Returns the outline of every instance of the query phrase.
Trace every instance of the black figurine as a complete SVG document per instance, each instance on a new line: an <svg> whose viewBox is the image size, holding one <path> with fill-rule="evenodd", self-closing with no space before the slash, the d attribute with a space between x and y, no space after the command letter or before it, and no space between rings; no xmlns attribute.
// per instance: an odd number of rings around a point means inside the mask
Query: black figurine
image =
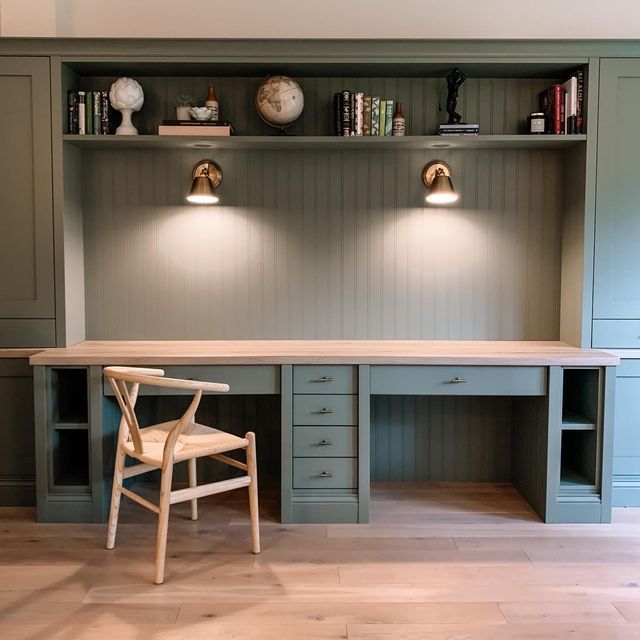
<svg viewBox="0 0 640 640"><path fill-rule="evenodd" d="M456 112L458 93L460 87L466 79L465 74L458 68L456 68L446 77L448 89L447 102L448 124L457 124L461 122L462 116Z"/></svg>

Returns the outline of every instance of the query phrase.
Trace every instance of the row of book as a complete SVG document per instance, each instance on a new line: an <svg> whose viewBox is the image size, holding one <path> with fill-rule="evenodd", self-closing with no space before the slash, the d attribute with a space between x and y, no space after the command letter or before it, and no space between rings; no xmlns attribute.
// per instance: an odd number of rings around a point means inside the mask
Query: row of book
<svg viewBox="0 0 640 640"><path fill-rule="evenodd" d="M540 110L545 116L545 133L552 134L580 134L584 132L583 121L584 85L584 74L583 70L579 70L565 82L556 84L543 91L539 94Z"/></svg>
<svg viewBox="0 0 640 640"><path fill-rule="evenodd" d="M392 126L394 107L394 101L381 99L380 97L367 96L360 92L352 92L347 89L334 94L334 108L335 134L343 137L358 136L392 136Z"/></svg>
<svg viewBox="0 0 640 640"><path fill-rule="evenodd" d="M67 129L69 134L94 135L108 135L115 133L114 118L115 110L110 106L109 94L108 90L98 91L69 90L67 94L68 114L68 124Z"/></svg>

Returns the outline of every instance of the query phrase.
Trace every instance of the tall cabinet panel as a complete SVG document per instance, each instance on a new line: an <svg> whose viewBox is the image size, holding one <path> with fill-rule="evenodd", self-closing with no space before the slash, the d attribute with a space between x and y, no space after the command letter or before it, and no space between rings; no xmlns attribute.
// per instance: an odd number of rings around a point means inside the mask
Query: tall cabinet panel
<svg viewBox="0 0 640 640"><path fill-rule="evenodd" d="M640 331L631 332L625 331L626 323L616 324L615 320L640 319L640 129L637 125L637 106L640 102L640 59L608 59L601 62L601 75L598 128L597 200L594 299L594 342L602 343L593 346L626 347L640 347Z"/></svg>
<svg viewBox="0 0 640 640"><path fill-rule="evenodd" d="M24 58L0 57L0 139L3 143L0 158L0 213L2 217L2 232L0 236L0 273L5 274L0 280L0 346L48 346L54 344L55 307L53 261L53 242L50 75L48 58Z"/></svg>

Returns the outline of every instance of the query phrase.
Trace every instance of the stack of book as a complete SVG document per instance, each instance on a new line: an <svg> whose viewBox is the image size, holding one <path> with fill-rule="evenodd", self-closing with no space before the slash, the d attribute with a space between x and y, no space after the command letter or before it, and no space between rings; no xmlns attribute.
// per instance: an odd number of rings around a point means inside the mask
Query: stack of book
<svg viewBox="0 0 640 640"><path fill-rule="evenodd" d="M540 104L540 111L545 114L545 133L558 135L565 134L583 134L584 70L579 70L563 84L558 83L541 92L539 96Z"/></svg>
<svg viewBox="0 0 640 640"><path fill-rule="evenodd" d="M164 120L162 125L158 126L158 135L173 136L187 135L210 136L230 136L235 132L231 123L227 121Z"/></svg>
<svg viewBox="0 0 640 640"><path fill-rule="evenodd" d="M456 123L454 124L439 124L437 135L442 136L460 136L479 135L479 124Z"/></svg>
<svg viewBox="0 0 640 640"><path fill-rule="evenodd" d="M67 129L69 134L94 135L106 135L114 133L114 111L110 104L108 91L93 91L69 90L67 94L68 114L68 122Z"/></svg>
<svg viewBox="0 0 640 640"><path fill-rule="evenodd" d="M355 136L391 136L395 101L366 95L363 93L344 90L334 95L334 109L335 135L348 137Z"/></svg>

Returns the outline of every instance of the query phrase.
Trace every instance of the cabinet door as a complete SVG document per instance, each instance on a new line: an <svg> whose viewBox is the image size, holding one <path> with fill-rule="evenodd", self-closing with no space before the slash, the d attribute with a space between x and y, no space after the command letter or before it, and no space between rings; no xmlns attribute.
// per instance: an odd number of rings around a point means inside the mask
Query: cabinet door
<svg viewBox="0 0 640 640"><path fill-rule="evenodd" d="M49 62L47 58L0 58L0 137L2 149L0 155L0 214L2 221L0 237L0 318L54 318L53 229L51 147L51 110Z"/></svg>
<svg viewBox="0 0 640 640"><path fill-rule="evenodd" d="M640 101L640 60L622 59L610 59L601 61L598 132L596 233L593 318L628 319L640 318L640 128L638 124L638 105Z"/></svg>

